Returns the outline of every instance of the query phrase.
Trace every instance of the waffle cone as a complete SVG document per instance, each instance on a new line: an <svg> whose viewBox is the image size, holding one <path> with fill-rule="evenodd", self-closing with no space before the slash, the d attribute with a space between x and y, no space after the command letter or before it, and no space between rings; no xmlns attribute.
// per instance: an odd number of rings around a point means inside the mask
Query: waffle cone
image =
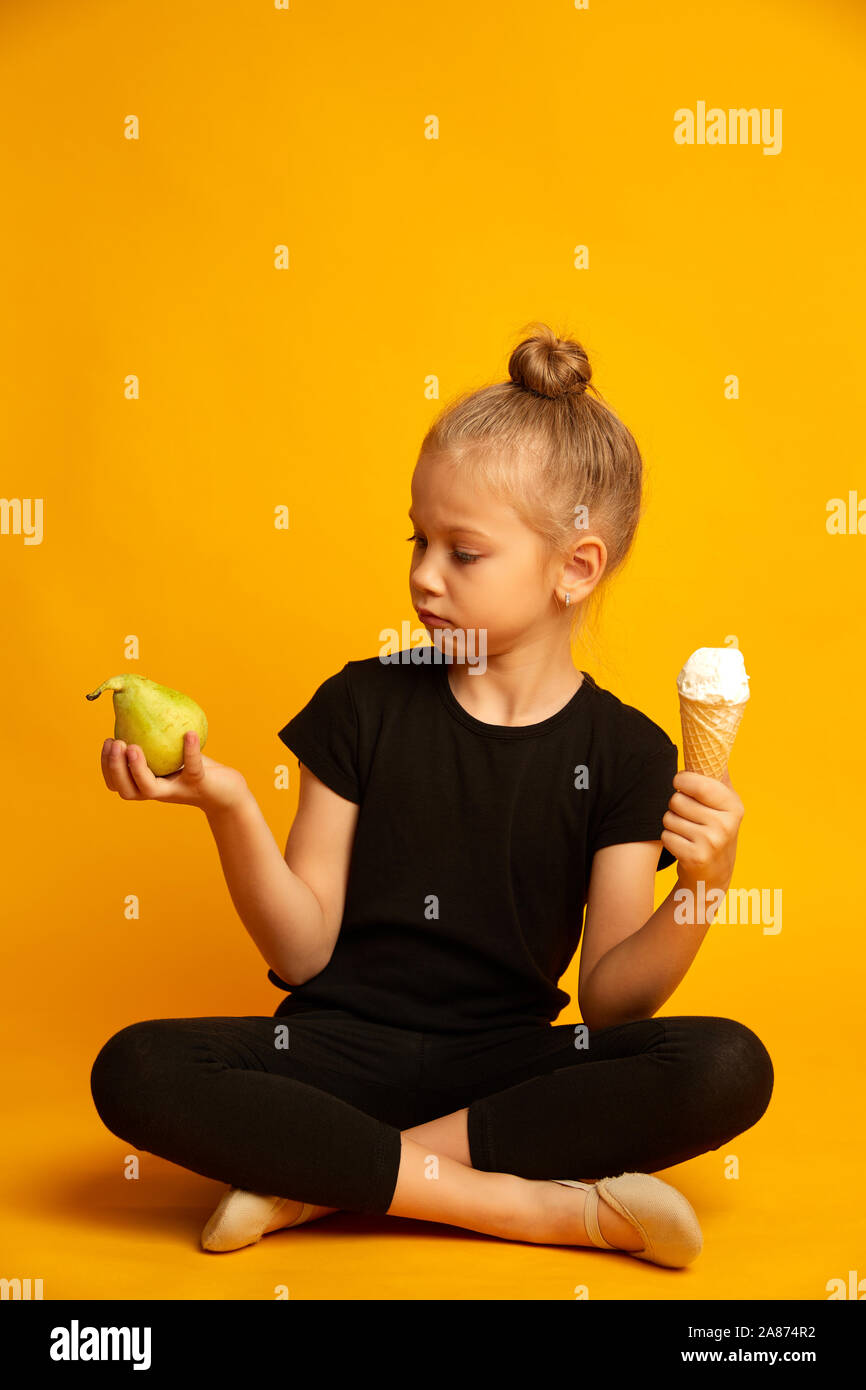
<svg viewBox="0 0 866 1390"><path fill-rule="evenodd" d="M679 696L685 770L694 771L722 780L747 701L736 703L722 701L710 702L691 699L680 693Z"/></svg>

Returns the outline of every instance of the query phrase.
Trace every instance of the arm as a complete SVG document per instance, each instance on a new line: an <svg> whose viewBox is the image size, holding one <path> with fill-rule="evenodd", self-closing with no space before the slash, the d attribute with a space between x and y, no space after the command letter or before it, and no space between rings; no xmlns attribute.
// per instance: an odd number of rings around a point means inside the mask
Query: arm
<svg viewBox="0 0 866 1390"><path fill-rule="evenodd" d="M580 1014L591 1030L653 1016L671 995L685 976L701 945L712 921L712 911L708 908L706 922L684 923L675 921L675 893L684 887L694 888L694 884L679 878L671 892L644 924L603 954L588 974L580 990ZM653 842L653 854L656 863L662 842ZM615 846L611 849L636 848L632 846Z"/></svg>
<svg viewBox="0 0 866 1390"><path fill-rule="evenodd" d="M351 849L359 807L328 789L306 767L302 767L299 805L283 857L254 797L249 792L229 807L205 812L216 842L226 882L236 910L265 960L283 981L297 986L321 971L330 959L341 926Z"/></svg>
<svg viewBox="0 0 866 1390"><path fill-rule="evenodd" d="M745 811L727 776L715 780L693 772L679 771L674 778L675 791L663 820L665 827L661 840L614 845L598 850L593 858L579 980L579 1004L584 1021L593 1029L653 1016L670 996L686 974L714 918L716 907L708 903L704 922L676 922L675 894L685 890L697 897L701 883L707 896L715 888L726 894L733 873L737 834ZM678 881L664 902L651 914L656 866L663 845L678 859Z"/></svg>

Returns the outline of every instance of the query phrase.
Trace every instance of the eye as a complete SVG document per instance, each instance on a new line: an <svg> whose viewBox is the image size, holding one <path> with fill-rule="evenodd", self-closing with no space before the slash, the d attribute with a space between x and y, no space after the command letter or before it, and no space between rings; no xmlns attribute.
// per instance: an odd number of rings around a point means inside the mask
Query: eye
<svg viewBox="0 0 866 1390"><path fill-rule="evenodd" d="M481 558L480 556L458 550L454 550L449 553L462 564L471 564ZM425 544L423 538L414 533L406 538L407 541L414 541L420 544Z"/></svg>

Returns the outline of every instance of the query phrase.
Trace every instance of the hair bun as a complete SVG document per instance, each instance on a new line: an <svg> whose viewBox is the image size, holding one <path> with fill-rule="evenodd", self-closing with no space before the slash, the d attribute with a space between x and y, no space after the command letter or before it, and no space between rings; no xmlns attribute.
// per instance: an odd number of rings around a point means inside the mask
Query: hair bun
<svg viewBox="0 0 866 1390"><path fill-rule="evenodd" d="M536 324L539 331L523 341L512 352L509 362L509 377L514 384L535 394L551 400L568 395L581 395L590 383L592 370L587 354L581 345L573 339L557 337L546 324Z"/></svg>

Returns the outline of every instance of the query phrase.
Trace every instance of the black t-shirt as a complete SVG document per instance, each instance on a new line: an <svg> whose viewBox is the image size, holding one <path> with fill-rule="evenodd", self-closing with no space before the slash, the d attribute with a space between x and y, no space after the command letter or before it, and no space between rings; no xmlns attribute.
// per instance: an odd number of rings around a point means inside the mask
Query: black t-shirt
<svg viewBox="0 0 866 1390"><path fill-rule="evenodd" d="M678 759L678 748L659 725L600 686L584 671L582 685L563 708L537 724L511 727L483 723L463 708L450 689L447 665L427 646L407 649L387 663L377 656L348 662L320 685L306 706L279 731L279 737L314 774L337 794L360 805L341 928L331 959L319 974L293 989L274 1016L317 1007L341 1008L373 1021L425 1032L461 1032L520 1023L549 1025L571 998L556 985L579 945L593 853L614 843L660 839ZM292 988L270 969L267 978L284 990ZM658 869L676 862L662 847ZM428 653L425 660L405 660L411 651Z"/></svg>

